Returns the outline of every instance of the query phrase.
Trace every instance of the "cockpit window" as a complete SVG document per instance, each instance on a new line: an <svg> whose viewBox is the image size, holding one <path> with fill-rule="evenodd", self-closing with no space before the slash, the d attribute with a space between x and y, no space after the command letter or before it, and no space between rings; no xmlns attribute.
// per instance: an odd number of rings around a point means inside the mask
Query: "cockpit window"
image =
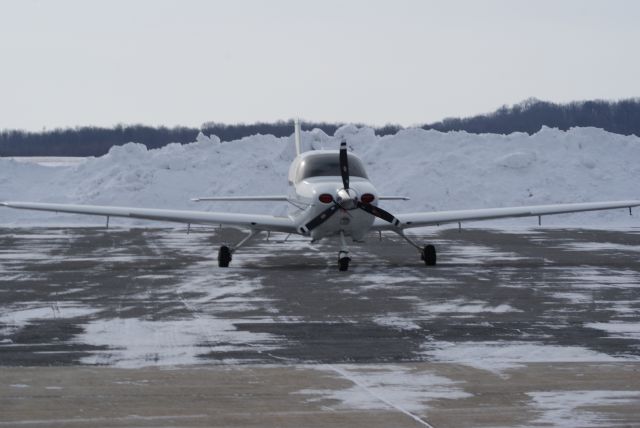
<svg viewBox="0 0 640 428"><path fill-rule="evenodd" d="M327 176L341 176L340 169L338 154L327 153L329 154L320 154L308 157L303 160L298 168L296 180L299 181L310 177ZM364 167L359 159L354 156L349 155L348 159L349 163L349 176L356 177L368 178L365 171Z"/></svg>

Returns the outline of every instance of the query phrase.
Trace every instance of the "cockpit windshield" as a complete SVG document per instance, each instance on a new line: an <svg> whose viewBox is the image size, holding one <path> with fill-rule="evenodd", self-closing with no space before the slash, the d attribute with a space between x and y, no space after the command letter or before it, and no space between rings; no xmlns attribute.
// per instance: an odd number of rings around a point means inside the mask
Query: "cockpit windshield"
<svg viewBox="0 0 640 428"><path fill-rule="evenodd" d="M298 182L309 177L328 176L341 176L338 154L328 153L326 154L319 154L307 157L301 162L297 172L296 178ZM348 155L349 171L349 175L352 177L368 178L363 165L361 161L354 156Z"/></svg>

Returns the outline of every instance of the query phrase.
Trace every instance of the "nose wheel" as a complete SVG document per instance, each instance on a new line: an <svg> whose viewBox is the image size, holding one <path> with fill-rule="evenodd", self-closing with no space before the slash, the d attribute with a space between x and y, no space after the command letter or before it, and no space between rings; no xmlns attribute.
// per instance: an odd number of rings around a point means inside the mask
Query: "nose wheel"
<svg viewBox="0 0 640 428"><path fill-rule="evenodd" d="M345 237L343 231L340 231L339 238L340 236L340 249L338 255L338 263L339 271L347 271L349 266L351 259L348 254L349 253Z"/></svg>
<svg viewBox="0 0 640 428"><path fill-rule="evenodd" d="M349 266L349 261L350 263L351 259L349 256L348 258L348 252L346 251L340 251L338 257L338 263L339 271L347 271Z"/></svg>

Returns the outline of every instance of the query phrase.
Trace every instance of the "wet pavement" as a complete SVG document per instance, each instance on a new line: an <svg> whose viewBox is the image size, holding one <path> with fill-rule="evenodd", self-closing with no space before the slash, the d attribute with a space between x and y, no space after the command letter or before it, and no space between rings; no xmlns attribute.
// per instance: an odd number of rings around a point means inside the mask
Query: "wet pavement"
<svg viewBox="0 0 640 428"><path fill-rule="evenodd" d="M205 362L271 363L283 361L299 363L430 361L441 343L485 343L494 341L555 346L579 346L594 352L623 357L640 355L640 231L543 230L539 229L511 232L487 230L444 230L416 240L434 243L440 252L437 267L424 267L415 250L391 234L353 246L350 272L337 272L336 249L332 242L318 245L280 235L258 240L236 252L230 268L217 268L216 253L219 243L239 240L242 235L234 230L198 230L188 235L181 229L84 229L0 229L0 365L42 365L103 364L125 366L160 363Z"/></svg>
<svg viewBox="0 0 640 428"><path fill-rule="evenodd" d="M352 262L349 272L338 272L336 242L313 244L278 233L258 238L235 254L230 268L217 268L217 246L242 239L240 231L198 228L186 235L186 229L17 228L0 230L0 367L31 371L37 366L85 368L129 369L211 367L290 367L299 374L313 366L372 391L389 381L375 376L381 370L390 370L392 378L424 366L434 373L471 370L474 378L491 377L494 389L506 377L532 383L527 371L566 373L591 373L609 367L622 380L618 384L599 376L596 383L575 386L597 392L626 389L622 397L598 396L583 406L619 404L611 419L587 419L601 422L622 417L620 426L633 426L640 418L633 410L640 398L640 230L608 231L533 228L508 230L442 229L414 239L437 245L439 266L425 267L415 250L394 234L372 235L366 244L354 244L351 250ZM535 413L506 421L467 419L451 423L443 404L471 400L470 408L479 394L470 384L448 388L446 382L435 386L443 420L425 407L406 405L406 394L399 395L407 427L420 422L410 417L417 415L429 426L448 426L513 425L548 426L563 415L547 420ZM344 408L359 408L344 397L324 394L306 384L301 392L294 388L288 393L341 402ZM541 391L526 392L524 385L520 399L543 407L559 397ZM447 374L452 382L463 382L464 375ZM123 425L145 426L141 421L122 420ZM25 391L2 384L18 396ZM368 374L360 380L358 366ZM150 419L144 423L158 425L160 420Z"/></svg>

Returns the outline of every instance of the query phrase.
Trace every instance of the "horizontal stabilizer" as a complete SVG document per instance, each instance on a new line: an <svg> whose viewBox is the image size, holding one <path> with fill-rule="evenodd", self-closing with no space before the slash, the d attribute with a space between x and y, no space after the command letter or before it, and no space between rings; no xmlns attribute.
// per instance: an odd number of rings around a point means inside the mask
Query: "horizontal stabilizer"
<svg viewBox="0 0 640 428"><path fill-rule="evenodd" d="M194 202L217 201L282 201L286 202L288 199L286 195L269 195L265 196L231 196L209 197L202 197L190 199Z"/></svg>
<svg viewBox="0 0 640 428"><path fill-rule="evenodd" d="M406 201L411 199L410 198L403 196L379 196L378 199L381 200L402 200Z"/></svg>

